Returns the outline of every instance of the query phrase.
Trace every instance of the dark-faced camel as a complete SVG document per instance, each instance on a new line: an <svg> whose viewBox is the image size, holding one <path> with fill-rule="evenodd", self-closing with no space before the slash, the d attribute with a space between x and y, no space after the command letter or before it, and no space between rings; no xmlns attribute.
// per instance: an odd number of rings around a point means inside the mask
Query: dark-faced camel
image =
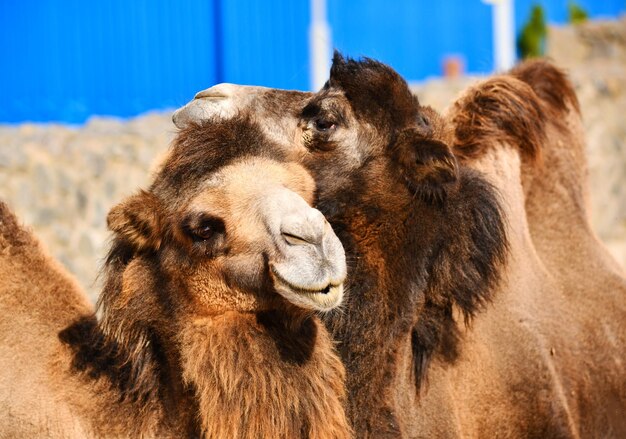
<svg viewBox="0 0 626 439"><path fill-rule="evenodd" d="M209 89L189 105L203 107L227 102L230 108L268 120L267 126L288 145L308 152L304 160L318 182L318 206L340 233L350 260L356 260L350 279L351 296L342 318L326 321L342 344L341 353L348 367L349 411L359 437L454 437L458 436L547 437L618 437L623 434L626 397L624 369L624 281L589 228L586 207L580 203L585 180L577 178L582 160L582 135L573 92L563 75L551 66L534 63L470 89L443 119L410 98L405 83L390 69L372 61L356 62L336 58L328 85L316 95L258 88L244 89L229 85ZM503 271L504 280L491 304L468 327L460 326L463 342L459 343L455 323L465 311L452 283L433 296L430 289L440 279L451 279L445 269L464 266L455 262L433 257L425 269L404 246L395 247L386 226L408 239L402 245L424 247L422 240L429 227L410 231L394 222L414 208L413 216L439 208L449 213L456 193L464 187L445 164L431 156L436 139L449 142L464 164L480 170L500 192L505 206L511 255ZM557 181L556 190L541 192L569 198L567 210L559 211L559 197L553 195L548 206L537 205L529 181L530 172L547 172ZM570 238L564 247L545 226L556 218L565 218L559 229L568 230L568 217L581 218L576 229L586 250ZM453 256L478 261L499 233L497 227L491 241L482 238L458 248ZM554 157L558 166L545 171L535 167L543 149L575 158L570 171L568 161ZM393 161L425 165L440 172L410 172L381 164L380 150ZM404 158L396 146L409 127L423 136ZM425 203L417 206L400 202L404 193L388 181L404 179L411 195ZM564 99L552 94L542 76L556 78ZM404 285L390 261L403 260ZM176 113L174 121L184 125L189 106ZM486 266L475 266L477 278L490 279ZM424 376L430 363L427 387L411 387ZM280 111L268 111L277 95L283 98ZM393 326L411 313L413 324ZM368 344L387 328L386 340ZM583 277L601 275L601 286ZM461 237L465 226L461 221L453 226ZM468 282L461 268L455 282ZM249 93L244 102L232 93ZM390 272L395 281L379 282ZM575 151L568 151L566 144L575 140ZM586 269L581 262L587 259L594 270ZM439 246L454 245L450 237ZM427 186L414 185L416 176ZM463 201L479 206L470 196ZM560 180L559 172L571 176ZM428 286L420 291L419 281Z"/></svg>
<svg viewBox="0 0 626 439"><path fill-rule="evenodd" d="M58 266L45 256L36 240L22 228L3 203L0 207L0 379L1 393L0 437L106 437L309 438L352 437L343 408L345 402L344 369L328 333L317 316L341 304L346 267L343 248L322 214L309 206L316 188L307 170L290 160L247 119L232 119L221 124L207 125L180 134L152 185L113 208L107 220L114 237L105 272L105 286L99 303L101 318L96 320L84 297Z"/></svg>

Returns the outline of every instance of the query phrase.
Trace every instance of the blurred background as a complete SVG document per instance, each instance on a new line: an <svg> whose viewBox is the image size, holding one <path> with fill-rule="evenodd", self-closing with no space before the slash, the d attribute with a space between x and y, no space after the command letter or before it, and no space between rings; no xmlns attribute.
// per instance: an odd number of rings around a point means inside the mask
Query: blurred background
<svg viewBox="0 0 626 439"><path fill-rule="evenodd" d="M365 0L358 2L342 0L118 0L96 1L60 0L0 0L0 198L8 203L93 296L97 295L96 273L106 247L106 215L110 207L147 182L152 164L165 150L175 130L170 120L172 110L188 102L196 92L222 82L307 90L317 90L326 79L333 48L353 57L368 56L391 65L413 84L422 102L442 110L460 90L481 77L508 68L525 56L549 56L570 73L582 104L588 138L595 227L621 263L626 262L626 18L626 0L449 0L438 2L419 0Z"/></svg>
<svg viewBox="0 0 626 439"><path fill-rule="evenodd" d="M571 22L570 9L575 4L593 19L616 17L626 11L625 0L543 0L488 1L472 0L367 0L358 2L342 0L118 0L96 1L72 0L1 0L0 5L0 43L4 68L0 69L0 121L13 123L26 121L83 123L90 115L136 116L144 111L180 107L198 91L216 83L226 82L298 89L317 88L311 63L322 39L322 55L332 47L352 56L367 55L391 65L410 81L443 75L446 65L471 73L491 73L496 67L496 55L494 15L499 4L510 5L511 31L499 38L514 40L531 18L533 6L541 6L546 20L554 25ZM322 74L327 73L327 63L321 60Z"/></svg>

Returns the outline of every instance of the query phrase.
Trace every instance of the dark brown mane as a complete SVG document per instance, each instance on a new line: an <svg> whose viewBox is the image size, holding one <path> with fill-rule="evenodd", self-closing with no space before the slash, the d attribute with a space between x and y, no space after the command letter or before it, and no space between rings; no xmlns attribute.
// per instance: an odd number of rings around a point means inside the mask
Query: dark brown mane
<svg viewBox="0 0 626 439"><path fill-rule="evenodd" d="M156 396L163 379L158 367L158 361L161 356L158 342L150 331L146 315L137 315L137 309L154 310L155 303L143 304L123 303L122 292L123 274L136 253L136 249L125 239L117 237L112 241L102 272L104 280L103 290L98 301L98 306L103 312L100 321L95 316L85 317L77 321L59 333L60 340L69 346L74 356L72 365L75 370L85 374L91 379L107 378L111 386L119 391L120 399L142 404L151 404ZM150 300L150 295L143 295L143 300ZM142 300L138 297L132 297L130 301Z"/></svg>
<svg viewBox="0 0 626 439"><path fill-rule="evenodd" d="M545 139L545 119L547 115L543 106L531 87L527 84L509 76L500 76L488 80L476 87L472 87L468 93L456 102L452 111L455 137L454 152L462 159L470 159L478 157L495 143L500 142L518 146L522 154L532 162L541 162L541 146Z"/></svg>
<svg viewBox="0 0 626 439"><path fill-rule="evenodd" d="M416 385L418 389L424 384L429 364L437 354L446 362L453 363L458 357L461 342L459 325L454 316L454 307L464 315L464 324L468 325L477 312L483 309L490 300L499 283L502 269L506 261L508 252L508 241L504 227L501 203L497 190L476 172L461 167L461 186L456 197L446 203L443 219L448 225L442 229L441 239L430 254L427 269L429 281L426 291L424 309L411 335L413 351Z"/></svg>
<svg viewBox="0 0 626 439"><path fill-rule="evenodd" d="M86 374L90 379L98 379L105 376L110 383L111 387L116 389L120 396L120 402L128 401L141 404L150 404L159 391L160 383L156 369L156 363L152 357L154 346L148 348L145 343L140 346L132 346L140 352L140 358L132 354L128 346L120 344L114 339L104 334L95 316L81 318L59 333L60 340L70 347L74 355L72 365L75 371Z"/></svg>
<svg viewBox="0 0 626 439"><path fill-rule="evenodd" d="M386 129L390 126L405 126L417 122L419 102L416 96L411 93L405 80L396 72L384 64L369 58L358 60L343 57L337 50L334 55L329 80L325 87L336 87L341 89L354 107L360 109L354 113L364 120L376 122Z"/></svg>

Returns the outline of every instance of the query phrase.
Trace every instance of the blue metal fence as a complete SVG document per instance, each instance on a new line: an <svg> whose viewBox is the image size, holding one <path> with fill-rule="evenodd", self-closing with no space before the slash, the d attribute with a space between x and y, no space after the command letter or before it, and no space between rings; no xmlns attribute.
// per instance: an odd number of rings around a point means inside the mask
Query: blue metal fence
<svg viewBox="0 0 626 439"><path fill-rule="evenodd" d="M307 89L309 84L308 30L310 17L309 0L93 0L0 0L0 122L44 121L83 122L91 115L102 114L128 117L148 110L180 106L192 97L195 92L218 82L233 82L285 88ZM366 55L388 62L411 81L441 74L443 57L456 54L464 57L469 72L490 72L493 67L491 8L480 0L447 0L443 2L408 0L363 0L358 2L327 0L334 46L352 56ZM615 16L626 11L625 0L578 0L594 16ZM550 21L565 22L567 0L543 0ZM515 0L517 28L527 17L533 0Z"/></svg>

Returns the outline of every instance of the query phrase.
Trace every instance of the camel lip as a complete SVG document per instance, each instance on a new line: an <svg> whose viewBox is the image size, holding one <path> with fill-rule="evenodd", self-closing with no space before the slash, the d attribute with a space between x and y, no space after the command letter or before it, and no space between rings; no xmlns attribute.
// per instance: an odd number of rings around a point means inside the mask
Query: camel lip
<svg viewBox="0 0 626 439"><path fill-rule="evenodd" d="M321 287L317 288L312 288L295 285L287 280L283 277L281 275L275 267L271 266L272 273L276 279L282 284L297 292L309 294L326 294L331 288L335 288L341 286L344 282L336 283L330 282Z"/></svg>
<svg viewBox="0 0 626 439"><path fill-rule="evenodd" d="M343 297L343 282L339 283L334 283L330 282L327 284L318 288L310 288L294 285L282 277L272 265L271 271L276 291L287 300L301 307L323 311L329 311L341 304Z"/></svg>

